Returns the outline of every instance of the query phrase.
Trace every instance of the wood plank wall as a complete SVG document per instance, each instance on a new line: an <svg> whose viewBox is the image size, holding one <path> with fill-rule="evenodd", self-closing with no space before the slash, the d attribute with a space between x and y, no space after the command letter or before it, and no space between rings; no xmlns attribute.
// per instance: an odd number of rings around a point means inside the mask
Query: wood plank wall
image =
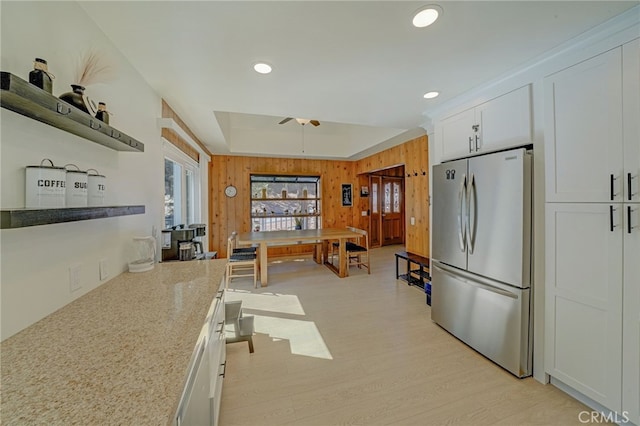
<svg viewBox="0 0 640 426"><path fill-rule="evenodd" d="M405 164L405 171L412 173L410 178L405 177L406 244L409 251L424 256L429 255L428 180L428 138L424 136L357 161L312 160L300 159L212 155L209 177L210 197L209 250L218 251L220 257L226 256L226 240L232 231L247 232L251 230L250 207L250 174L304 174L321 176L321 207L323 228L354 226L368 230L368 218L360 215L368 209L369 197L360 197L360 187L368 185L368 173ZM269 249L269 255L287 255L311 252L310 245L292 247L277 247ZM341 201L341 183L353 183L354 207L342 207ZM227 185L233 185L238 189L236 197L228 198L223 194ZM411 216L416 218L416 226L409 226ZM412 176L415 168L420 176Z"/></svg>
<svg viewBox="0 0 640 426"><path fill-rule="evenodd" d="M404 165L405 217L405 244L408 251L429 258L429 240L430 232L429 209L429 174L428 141L426 135L357 161L355 165L355 171L361 186L364 178L369 173ZM368 204L368 198L358 204L361 209ZM361 225L368 222L367 218L363 217L358 219ZM411 225L410 221L411 217L415 217L415 225Z"/></svg>

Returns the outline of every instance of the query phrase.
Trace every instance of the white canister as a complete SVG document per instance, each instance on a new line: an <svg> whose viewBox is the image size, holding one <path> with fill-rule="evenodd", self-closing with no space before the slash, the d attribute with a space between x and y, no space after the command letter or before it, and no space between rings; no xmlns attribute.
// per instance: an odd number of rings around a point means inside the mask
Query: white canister
<svg viewBox="0 0 640 426"><path fill-rule="evenodd" d="M88 206L103 206L104 204L106 189L106 178L104 175L100 175L98 171L94 169L87 169L88 187ZM96 172L94 174L90 172Z"/></svg>
<svg viewBox="0 0 640 426"><path fill-rule="evenodd" d="M25 205L28 208L60 208L65 207L66 171L64 167L56 167L50 159L43 159L39 166L26 166ZM45 166L44 162L49 162L51 166Z"/></svg>
<svg viewBox="0 0 640 426"><path fill-rule="evenodd" d="M66 207L87 207L87 171L82 171L74 164L68 164L64 166L66 170L66 193L65 197L66 201ZM75 168L75 170L67 168L70 166Z"/></svg>

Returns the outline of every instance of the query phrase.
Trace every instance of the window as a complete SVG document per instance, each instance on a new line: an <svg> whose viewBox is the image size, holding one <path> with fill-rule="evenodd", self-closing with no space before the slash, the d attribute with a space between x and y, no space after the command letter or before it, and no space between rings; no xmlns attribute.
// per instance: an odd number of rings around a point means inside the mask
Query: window
<svg viewBox="0 0 640 426"><path fill-rule="evenodd" d="M253 230L266 231L302 229L321 229L320 196L320 176L251 175L251 217Z"/></svg>
<svg viewBox="0 0 640 426"><path fill-rule="evenodd" d="M199 222L200 191L199 184L199 166L196 162L173 147L165 147L165 195L164 199L165 213L165 229L182 224L186 225Z"/></svg>

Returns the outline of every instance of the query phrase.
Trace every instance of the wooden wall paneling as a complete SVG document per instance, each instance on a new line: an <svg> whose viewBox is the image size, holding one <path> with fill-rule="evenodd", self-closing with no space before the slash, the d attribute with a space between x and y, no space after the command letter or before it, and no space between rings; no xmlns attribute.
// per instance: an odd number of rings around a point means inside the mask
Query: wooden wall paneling
<svg viewBox="0 0 640 426"><path fill-rule="evenodd" d="M193 140L205 153L211 155L211 153L208 149L195 135L186 124L178 115L169 105L164 99L161 100L162 106L162 118L170 118L174 120Z"/></svg>
<svg viewBox="0 0 640 426"><path fill-rule="evenodd" d="M199 162L199 152L173 130L168 128L162 128L161 132L161 136L188 156L197 162Z"/></svg>
<svg viewBox="0 0 640 426"><path fill-rule="evenodd" d="M360 187L368 184L368 173L383 169L395 176L405 175L405 195L406 246L408 251L429 257L428 176L428 137L424 136L357 161L319 160L213 155L210 167L211 208L210 213L210 250L217 250L220 257L226 256L226 240L231 231L246 232L252 229L250 217L250 173L308 174L321 176L321 202L322 226L326 228L352 226L368 229L368 217L363 217L360 212L369 208L369 197L360 197ZM311 252L310 245L275 247L269 250L269 256L305 253ZM351 183L353 187L353 207L341 207L341 183ZM230 200L224 194L224 188L229 184L234 184L238 190L237 196ZM415 225L410 225L410 217L415 217ZM406 173L412 173L411 178L406 178ZM418 176L413 176L414 170L418 172Z"/></svg>
<svg viewBox="0 0 640 426"><path fill-rule="evenodd" d="M399 165L405 165L405 208L406 238L405 244L408 251L424 256L429 257L428 200L428 146L426 135L357 161L355 167L355 173L364 174L384 169L395 168ZM411 216L415 217L416 225L410 225ZM414 171L418 172L418 176L414 176ZM406 173L410 173L411 177L406 177ZM424 169L426 175L421 175Z"/></svg>

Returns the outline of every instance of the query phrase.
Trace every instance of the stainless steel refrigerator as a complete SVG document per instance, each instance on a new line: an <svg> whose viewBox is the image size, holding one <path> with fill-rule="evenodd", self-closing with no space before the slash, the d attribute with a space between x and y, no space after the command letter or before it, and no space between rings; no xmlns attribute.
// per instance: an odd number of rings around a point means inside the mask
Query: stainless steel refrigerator
<svg viewBox="0 0 640 426"><path fill-rule="evenodd" d="M530 376L532 372L532 325L531 314L532 254L532 157L530 150L522 148L442 163L433 167L432 276L432 294L431 319L465 343L518 377Z"/></svg>

